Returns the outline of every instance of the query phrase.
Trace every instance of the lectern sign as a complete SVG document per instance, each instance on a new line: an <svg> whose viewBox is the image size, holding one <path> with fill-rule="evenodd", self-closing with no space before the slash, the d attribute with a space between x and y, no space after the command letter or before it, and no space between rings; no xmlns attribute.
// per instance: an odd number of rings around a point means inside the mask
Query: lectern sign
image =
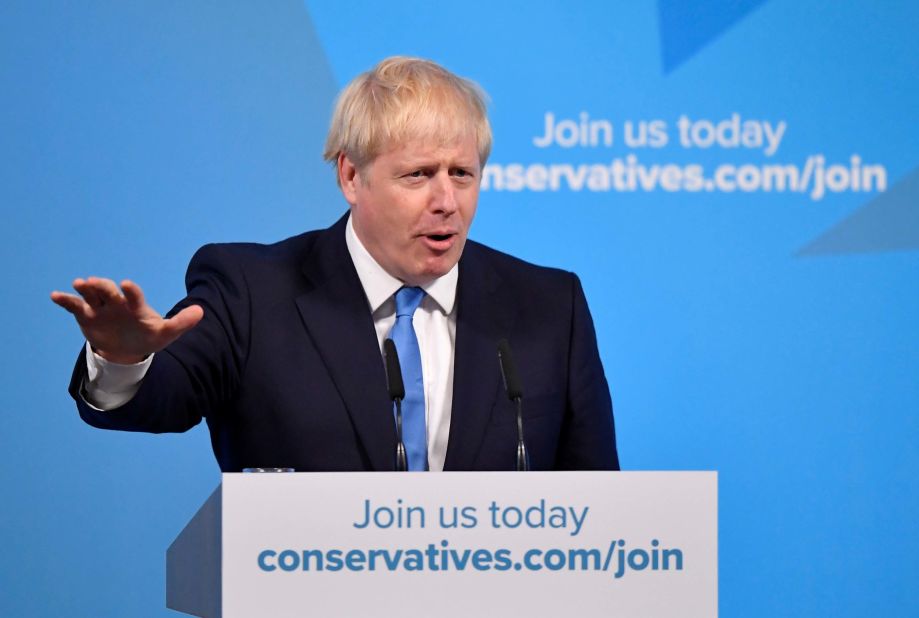
<svg viewBox="0 0 919 618"><path fill-rule="evenodd" d="M555 473L263 474L224 475L222 489L213 497L220 502L222 561L220 602L200 614L245 617L404 615L479 616L499 615L560 616L712 617L717 615L717 474L712 472L646 473L559 472Z"/></svg>

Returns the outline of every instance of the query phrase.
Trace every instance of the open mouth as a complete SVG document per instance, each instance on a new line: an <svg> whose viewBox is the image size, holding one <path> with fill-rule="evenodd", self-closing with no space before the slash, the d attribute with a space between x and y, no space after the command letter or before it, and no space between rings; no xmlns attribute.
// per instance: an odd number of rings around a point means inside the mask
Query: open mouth
<svg viewBox="0 0 919 618"><path fill-rule="evenodd" d="M426 234L422 237L425 245L431 250L435 252L444 252L448 251L454 246L457 236L455 233L439 233L437 234Z"/></svg>

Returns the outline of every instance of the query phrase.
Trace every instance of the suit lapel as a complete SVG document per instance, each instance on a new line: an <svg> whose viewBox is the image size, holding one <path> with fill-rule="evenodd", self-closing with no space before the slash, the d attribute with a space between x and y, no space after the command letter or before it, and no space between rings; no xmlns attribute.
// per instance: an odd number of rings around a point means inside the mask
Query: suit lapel
<svg viewBox="0 0 919 618"><path fill-rule="evenodd" d="M469 241L461 258L457 294L457 323L454 365L453 399L447 455L445 461L445 470L472 470L497 398L503 391L499 364L497 358L497 342L502 338L509 337L516 313L514 300L502 284L500 277L483 258L481 247Z"/></svg>
<svg viewBox="0 0 919 618"><path fill-rule="evenodd" d="M345 242L345 217L318 238L315 248L301 268L308 282L307 291L295 300L303 322L344 402L373 470L392 470L395 450L395 430L391 412L391 403L387 397L385 372L369 307Z"/></svg>

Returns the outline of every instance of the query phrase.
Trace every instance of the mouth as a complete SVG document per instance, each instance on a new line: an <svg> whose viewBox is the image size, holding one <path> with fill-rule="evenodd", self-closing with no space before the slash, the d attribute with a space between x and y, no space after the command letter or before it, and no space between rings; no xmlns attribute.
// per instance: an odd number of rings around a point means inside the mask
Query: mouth
<svg viewBox="0 0 919 618"><path fill-rule="evenodd" d="M423 243L430 249L436 252L441 252L449 250L454 244L457 237L457 233L448 232L444 233L437 233L425 234L421 236Z"/></svg>

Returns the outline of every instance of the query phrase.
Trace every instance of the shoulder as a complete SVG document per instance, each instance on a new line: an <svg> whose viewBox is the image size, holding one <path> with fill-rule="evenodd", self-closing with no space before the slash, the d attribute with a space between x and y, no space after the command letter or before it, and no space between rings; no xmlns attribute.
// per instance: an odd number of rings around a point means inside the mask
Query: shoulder
<svg viewBox="0 0 919 618"><path fill-rule="evenodd" d="M321 240L330 230L316 230L307 232L270 244L242 242L208 244L198 249L190 261L186 277L187 286L192 285L195 280L202 278L222 280L227 283L237 282L249 288L269 288L288 285L298 285L302 276L302 267L316 250Z"/></svg>
<svg viewBox="0 0 919 618"><path fill-rule="evenodd" d="M297 262L310 253L318 238L327 230L317 230L307 232L270 244L246 242L216 243L207 244L198 249L191 260L192 265L199 262L233 262L256 267L262 264L266 265L287 262Z"/></svg>
<svg viewBox="0 0 919 618"><path fill-rule="evenodd" d="M513 287L521 285L530 289L537 288L556 290L560 287L570 288L579 285L577 276L573 273L562 269L537 265L474 241L468 241L464 251L461 269L464 263L474 269L487 269L493 271L505 284Z"/></svg>
<svg viewBox="0 0 919 618"><path fill-rule="evenodd" d="M460 263L460 293L480 298L484 295L491 297L490 303L515 307L518 317L540 323L560 323L564 321L563 316L571 316L578 307L586 302L579 279L574 273L561 269L537 265L470 240L464 250L463 257Z"/></svg>

